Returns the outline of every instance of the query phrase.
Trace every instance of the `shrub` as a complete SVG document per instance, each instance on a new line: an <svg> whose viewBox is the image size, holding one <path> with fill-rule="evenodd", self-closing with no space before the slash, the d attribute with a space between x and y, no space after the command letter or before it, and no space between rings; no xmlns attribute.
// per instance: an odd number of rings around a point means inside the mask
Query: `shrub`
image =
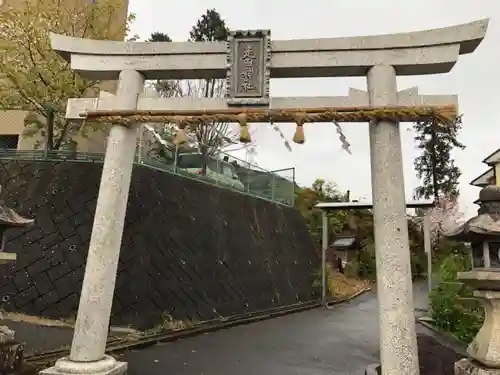
<svg viewBox="0 0 500 375"><path fill-rule="evenodd" d="M331 287L331 280L333 279L333 275L334 273L332 265L328 263L327 262L325 266L326 270L326 282L327 290L326 295L329 296L333 296L333 291ZM313 287L316 288L322 288L322 277L321 266L320 269L314 274L315 278L313 283Z"/></svg>
<svg viewBox="0 0 500 375"><path fill-rule="evenodd" d="M361 249L358 255L358 262L357 267L358 275L363 278L371 280L376 280L376 262L375 247L372 239L371 238L364 241Z"/></svg>
<svg viewBox="0 0 500 375"><path fill-rule="evenodd" d="M470 269L470 257L462 253L459 253L450 255L443 260L439 268L438 277L438 284L431 292L429 296L431 308L431 316L438 327L452 334L456 337L468 343L474 338L482 324L484 317L482 308L476 303L472 301L472 289L457 280L457 273L463 271Z"/></svg>
<svg viewBox="0 0 500 375"><path fill-rule="evenodd" d="M370 280L376 280L376 254L373 239L369 238L363 242L362 247L358 255L358 259L356 267L357 273L360 277ZM416 252L411 249L411 267L412 277L420 277L426 269L426 254L423 252Z"/></svg>

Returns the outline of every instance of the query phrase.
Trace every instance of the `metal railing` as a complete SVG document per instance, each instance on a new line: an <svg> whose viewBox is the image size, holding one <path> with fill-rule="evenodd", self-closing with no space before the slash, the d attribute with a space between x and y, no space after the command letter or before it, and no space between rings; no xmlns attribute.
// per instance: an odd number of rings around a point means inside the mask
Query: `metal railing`
<svg viewBox="0 0 500 375"><path fill-rule="evenodd" d="M294 206L295 186L295 173L294 168L283 169L272 171L268 171L225 153L219 152L217 158L211 158L216 165L201 173L195 172L191 169L176 165L174 160L169 160L158 157L144 156L136 153L134 162L138 165L196 180L241 193L268 200L274 202L290 206ZM70 150L32 150L0 149L0 159L44 161L59 161L93 163L104 163L104 153L95 153L77 152ZM226 169L234 171L235 175L231 176L225 171Z"/></svg>

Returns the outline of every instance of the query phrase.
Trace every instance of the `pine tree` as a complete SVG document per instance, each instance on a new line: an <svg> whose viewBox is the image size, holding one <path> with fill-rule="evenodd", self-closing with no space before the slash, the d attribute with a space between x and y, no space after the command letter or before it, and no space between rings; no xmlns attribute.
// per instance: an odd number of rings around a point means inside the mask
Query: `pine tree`
<svg viewBox="0 0 500 375"><path fill-rule="evenodd" d="M172 40L167 34L160 32L153 32L148 40L148 42L172 42Z"/></svg>
<svg viewBox="0 0 500 375"><path fill-rule="evenodd" d="M222 19L220 14L214 9L208 9L201 17L197 22L190 32L190 36L189 40L194 42L213 41L224 41L227 39L228 31L224 20Z"/></svg>
<svg viewBox="0 0 500 375"><path fill-rule="evenodd" d="M456 149L464 150L465 146L457 138L462 126L461 118L458 118L453 124L446 126L440 126L434 121L422 121L418 122L414 125L414 129L417 134L414 139L417 143L417 148L421 150L421 155L414 159L414 164L418 178L422 179L422 185L417 187L414 194L415 198L424 198L428 199L432 197L437 201L443 196L457 197L459 193L458 183L461 172L454 159L452 153Z"/></svg>

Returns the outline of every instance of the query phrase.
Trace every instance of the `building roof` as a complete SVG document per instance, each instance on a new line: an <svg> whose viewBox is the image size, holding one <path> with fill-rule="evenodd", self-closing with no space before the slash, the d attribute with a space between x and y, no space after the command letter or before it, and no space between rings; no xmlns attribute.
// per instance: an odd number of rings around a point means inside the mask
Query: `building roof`
<svg viewBox="0 0 500 375"><path fill-rule="evenodd" d="M470 182L470 185L480 187L484 187L490 184L490 180L495 177L494 170L493 168L490 168L479 176Z"/></svg>
<svg viewBox="0 0 500 375"><path fill-rule="evenodd" d="M0 202L0 227L25 227L30 225L34 223L34 220L32 219L25 218L16 213L14 210L4 206L2 202Z"/></svg>
<svg viewBox="0 0 500 375"><path fill-rule="evenodd" d="M342 250L351 248L356 242L356 238L353 234L349 236L338 236L331 245L331 247L335 248L337 250Z"/></svg>
<svg viewBox="0 0 500 375"><path fill-rule="evenodd" d="M495 178L495 173L494 168L490 168L479 176L474 179L470 183L470 185L480 187L484 187L490 184L491 179ZM494 165L500 164L500 149L497 149L485 158L482 162L486 164L491 167L496 166Z"/></svg>
<svg viewBox="0 0 500 375"><path fill-rule="evenodd" d="M488 164L486 165L492 166L496 164L500 163L500 149L498 149L486 157L483 161L483 163Z"/></svg>

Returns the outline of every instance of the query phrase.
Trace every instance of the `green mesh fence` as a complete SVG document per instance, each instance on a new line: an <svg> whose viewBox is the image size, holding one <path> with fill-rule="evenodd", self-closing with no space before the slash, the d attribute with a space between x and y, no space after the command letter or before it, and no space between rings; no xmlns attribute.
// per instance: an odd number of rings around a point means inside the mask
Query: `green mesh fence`
<svg viewBox="0 0 500 375"><path fill-rule="evenodd" d="M147 167L216 185L222 188L228 189L286 205L293 206L294 202L295 180L294 168L290 168L273 171L269 171L220 151L216 156L205 156L195 152L185 152L179 151L168 155L154 155L138 152L135 157L134 163ZM34 150L0 149L0 159L48 161L93 162L104 163L104 153L94 153L78 152L71 150L58 150L52 151Z"/></svg>

